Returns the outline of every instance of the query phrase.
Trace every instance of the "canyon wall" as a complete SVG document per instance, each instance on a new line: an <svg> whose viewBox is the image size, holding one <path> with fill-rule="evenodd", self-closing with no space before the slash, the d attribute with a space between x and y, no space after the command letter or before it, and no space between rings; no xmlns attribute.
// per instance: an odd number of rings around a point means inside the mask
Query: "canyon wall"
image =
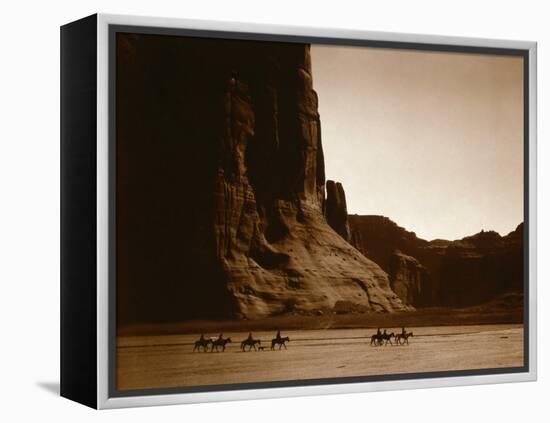
<svg viewBox="0 0 550 423"><path fill-rule="evenodd" d="M371 215L367 216L349 215L352 242L362 253L380 265L389 275L391 287L405 303L418 307L429 306L445 306L458 307L474 305L489 301L502 294L509 292L523 292L523 223L508 235L502 236L493 231L485 231L456 241L438 240L428 241L418 238L415 233L407 231L386 217Z"/></svg>
<svg viewBox="0 0 550 423"><path fill-rule="evenodd" d="M392 290L386 272L345 240L350 238L342 186L330 183L325 199L325 173L317 95L314 90L309 45L294 43L276 43L125 34L117 35L117 308L119 323L174 321L193 318L258 318L285 313L318 313L336 309L391 312L409 309Z"/></svg>

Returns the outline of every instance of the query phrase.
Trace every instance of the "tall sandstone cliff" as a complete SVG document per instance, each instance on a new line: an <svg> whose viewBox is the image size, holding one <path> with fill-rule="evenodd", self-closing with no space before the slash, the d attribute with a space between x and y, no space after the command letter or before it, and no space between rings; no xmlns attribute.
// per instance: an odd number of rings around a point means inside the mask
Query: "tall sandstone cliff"
<svg viewBox="0 0 550 423"><path fill-rule="evenodd" d="M258 318L288 312L309 312L334 308L336 304L358 305L363 310L392 312L407 309L391 289L386 272L350 245L327 222L325 212L334 202L331 184L326 200L324 163L317 95L313 89L309 45L118 34L117 47L117 141L117 282L119 323L130 323L220 317Z"/></svg>

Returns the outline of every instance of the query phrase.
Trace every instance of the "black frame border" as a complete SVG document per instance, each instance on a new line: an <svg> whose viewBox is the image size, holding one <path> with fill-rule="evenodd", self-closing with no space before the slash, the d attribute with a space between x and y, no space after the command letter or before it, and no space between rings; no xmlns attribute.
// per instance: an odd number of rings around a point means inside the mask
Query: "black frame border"
<svg viewBox="0 0 550 423"><path fill-rule="evenodd" d="M98 15L92 15L60 27L60 310L60 395L93 408L97 407L97 285L97 29Z"/></svg>

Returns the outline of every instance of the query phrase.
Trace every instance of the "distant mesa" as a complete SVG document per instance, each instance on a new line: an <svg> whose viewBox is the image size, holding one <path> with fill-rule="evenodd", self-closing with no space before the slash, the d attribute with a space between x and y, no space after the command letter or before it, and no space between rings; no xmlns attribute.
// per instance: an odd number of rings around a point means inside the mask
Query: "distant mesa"
<svg viewBox="0 0 550 423"><path fill-rule="evenodd" d="M376 262L388 273L391 287L405 303L416 307L439 306L463 307L490 301L502 294L510 292L523 292L523 223L508 235L502 236L493 231L482 231L477 234L453 241L439 239L430 242L417 237L415 233L407 231L386 217L373 215L349 215L349 222L351 230L352 244L367 257Z"/></svg>

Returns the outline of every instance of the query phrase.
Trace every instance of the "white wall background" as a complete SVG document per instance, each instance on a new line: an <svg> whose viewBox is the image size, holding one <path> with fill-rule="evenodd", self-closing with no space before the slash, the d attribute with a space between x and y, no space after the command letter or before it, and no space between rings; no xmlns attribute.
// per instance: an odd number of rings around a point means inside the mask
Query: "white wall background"
<svg viewBox="0 0 550 423"><path fill-rule="evenodd" d="M274 0L266 2L250 0L172 2L164 0L28 1L2 2L0 82L0 278L0 420L6 422L31 421L98 421L167 422L171 421L278 422L411 421L415 422L544 421L550 412L547 406L550 389L548 362L548 336L543 335L549 319L548 295L549 271L549 223L543 216L550 214L550 202L547 198L550 168L549 146L545 143L548 133L548 79L550 55L546 49L550 42L547 1L440 1L404 0L382 1L322 1ZM119 13L252 22L480 37L535 40L539 42L539 333L539 382L533 383L285 399L95 412L58 397L54 391L58 390L59 244L59 25L96 12Z"/></svg>

